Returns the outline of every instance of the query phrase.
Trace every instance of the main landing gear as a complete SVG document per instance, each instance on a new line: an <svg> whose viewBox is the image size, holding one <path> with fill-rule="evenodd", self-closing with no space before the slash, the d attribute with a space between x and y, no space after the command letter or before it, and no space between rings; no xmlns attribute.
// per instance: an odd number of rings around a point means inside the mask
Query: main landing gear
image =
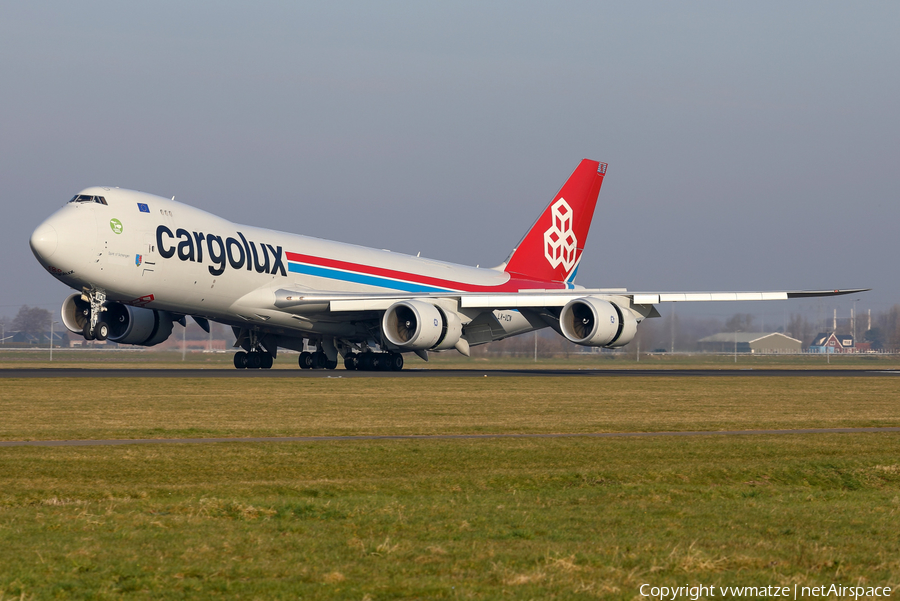
<svg viewBox="0 0 900 601"><path fill-rule="evenodd" d="M259 351L252 351L250 352L240 351L234 354L234 367L240 369L268 369L272 368L274 361L272 355L267 352Z"/></svg>
<svg viewBox="0 0 900 601"><path fill-rule="evenodd" d="M337 361L329 361L327 355L322 351L317 351L313 353L305 351L300 354L298 362L300 367L304 369L335 369L337 366Z"/></svg>
<svg viewBox="0 0 900 601"><path fill-rule="evenodd" d="M238 369L268 369L272 368L274 361L274 355L267 350L260 339L257 330L242 330L238 336L238 342L245 350L236 352L233 359L234 367Z"/></svg>
<svg viewBox="0 0 900 601"><path fill-rule="evenodd" d="M344 362L345 368L349 370L372 371L398 371L402 370L404 363L403 354L391 352L369 352L357 353L353 352L347 354L344 358Z"/></svg>

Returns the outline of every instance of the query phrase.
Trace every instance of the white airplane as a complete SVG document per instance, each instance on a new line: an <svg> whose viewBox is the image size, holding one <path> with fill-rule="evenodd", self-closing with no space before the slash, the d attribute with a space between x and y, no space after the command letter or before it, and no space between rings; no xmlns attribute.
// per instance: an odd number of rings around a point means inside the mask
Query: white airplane
<svg viewBox="0 0 900 601"><path fill-rule="evenodd" d="M38 261L57 279L79 292L65 299L61 311L63 325L86 338L150 347L169 338L175 321L184 325L188 315L207 331L211 320L232 326L236 336L234 363L236 368L271 368L279 347L300 351L299 367L335 369L341 356L347 369L403 369L403 353L412 352L427 361L429 352L454 349L468 356L469 347L548 327L578 345L614 348L629 344L643 319L660 316L654 305L663 302L769 300L847 294L863 290L768 292L635 293L620 289L586 289L574 283L607 164L584 159L504 263L494 268L471 267L238 224L167 198L114 187L91 187L80 192L34 230L29 243Z"/></svg>

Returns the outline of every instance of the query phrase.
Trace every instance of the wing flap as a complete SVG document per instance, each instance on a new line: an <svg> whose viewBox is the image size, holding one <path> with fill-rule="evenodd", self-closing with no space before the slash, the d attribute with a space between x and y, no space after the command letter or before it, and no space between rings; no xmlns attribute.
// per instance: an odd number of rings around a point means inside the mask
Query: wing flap
<svg viewBox="0 0 900 601"><path fill-rule="evenodd" d="M373 298L369 299L330 300L330 310L334 312L367 311L385 311L392 305L400 300L396 298Z"/></svg>
<svg viewBox="0 0 900 601"><path fill-rule="evenodd" d="M460 296L460 308L508 309L546 307L561 307L574 298L584 296L583 291L574 294L570 291L566 294L529 294L517 293L502 295L486 295Z"/></svg>

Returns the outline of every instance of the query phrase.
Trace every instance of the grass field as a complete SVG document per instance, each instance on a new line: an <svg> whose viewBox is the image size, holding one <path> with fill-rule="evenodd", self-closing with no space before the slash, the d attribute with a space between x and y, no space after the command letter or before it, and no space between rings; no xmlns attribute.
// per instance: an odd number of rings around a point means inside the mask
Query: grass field
<svg viewBox="0 0 900 601"><path fill-rule="evenodd" d="M488 377L484 378L344 379L261 379L257 380L118 378L74 379L0 379L4 418L0 424L0 439L159 438L188 437L389 434L715 430L900 425L900 378L758 378L724 377L708 378L662 377L656 378Z"/></svg>
<svg viewBox="0 0 900 601"><path fill-rule="evenodd" d="M739 354L736 362L734 356L702 353L674 353L641 354L639 360L634 353L589 353L537 358L522 356L475 356L468 358L452 352L430 353L430 359L427 363L410 354L405 355L407 369L572 369L830 369L900 369L900 354L792 355L763 355ZM164 368L169 369L190 368L233 369L232 351L208 353L200 352L188 352L182 357L181 351L160 351L148 349L93 350L92 349L55 349L53 361L49 361L49 349L35 349L23 350L0 349L0 369L7 368ZM275 362L273 369L298 369L296 353L283 352Z"/></svg>
<svg viewBox="0 0 900 601"><path fill-rule="evenodd" d="M639 598L639 585L859 584L900 587L900 433L671 438L426 440L44 448L0 447L0 599L88 598L407 599L548 599ZM653 431L900 425L900 381L893 378L485 378L285 380L93 379L0 380L0 439L118 438L336 434Z"/></svg>

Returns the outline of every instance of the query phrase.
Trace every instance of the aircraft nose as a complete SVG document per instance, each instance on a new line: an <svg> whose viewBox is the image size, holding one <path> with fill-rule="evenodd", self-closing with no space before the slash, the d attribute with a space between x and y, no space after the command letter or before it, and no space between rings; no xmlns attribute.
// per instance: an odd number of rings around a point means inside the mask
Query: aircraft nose
<svg viewBox="0 0 900 601"><path fill-rule="evenodd" d="M47 260L52 256L57 249L58 243L58 235L56 229L51 225L45 222L35 229L30 239L30 245L34 254L39 259Z"/></svg>

